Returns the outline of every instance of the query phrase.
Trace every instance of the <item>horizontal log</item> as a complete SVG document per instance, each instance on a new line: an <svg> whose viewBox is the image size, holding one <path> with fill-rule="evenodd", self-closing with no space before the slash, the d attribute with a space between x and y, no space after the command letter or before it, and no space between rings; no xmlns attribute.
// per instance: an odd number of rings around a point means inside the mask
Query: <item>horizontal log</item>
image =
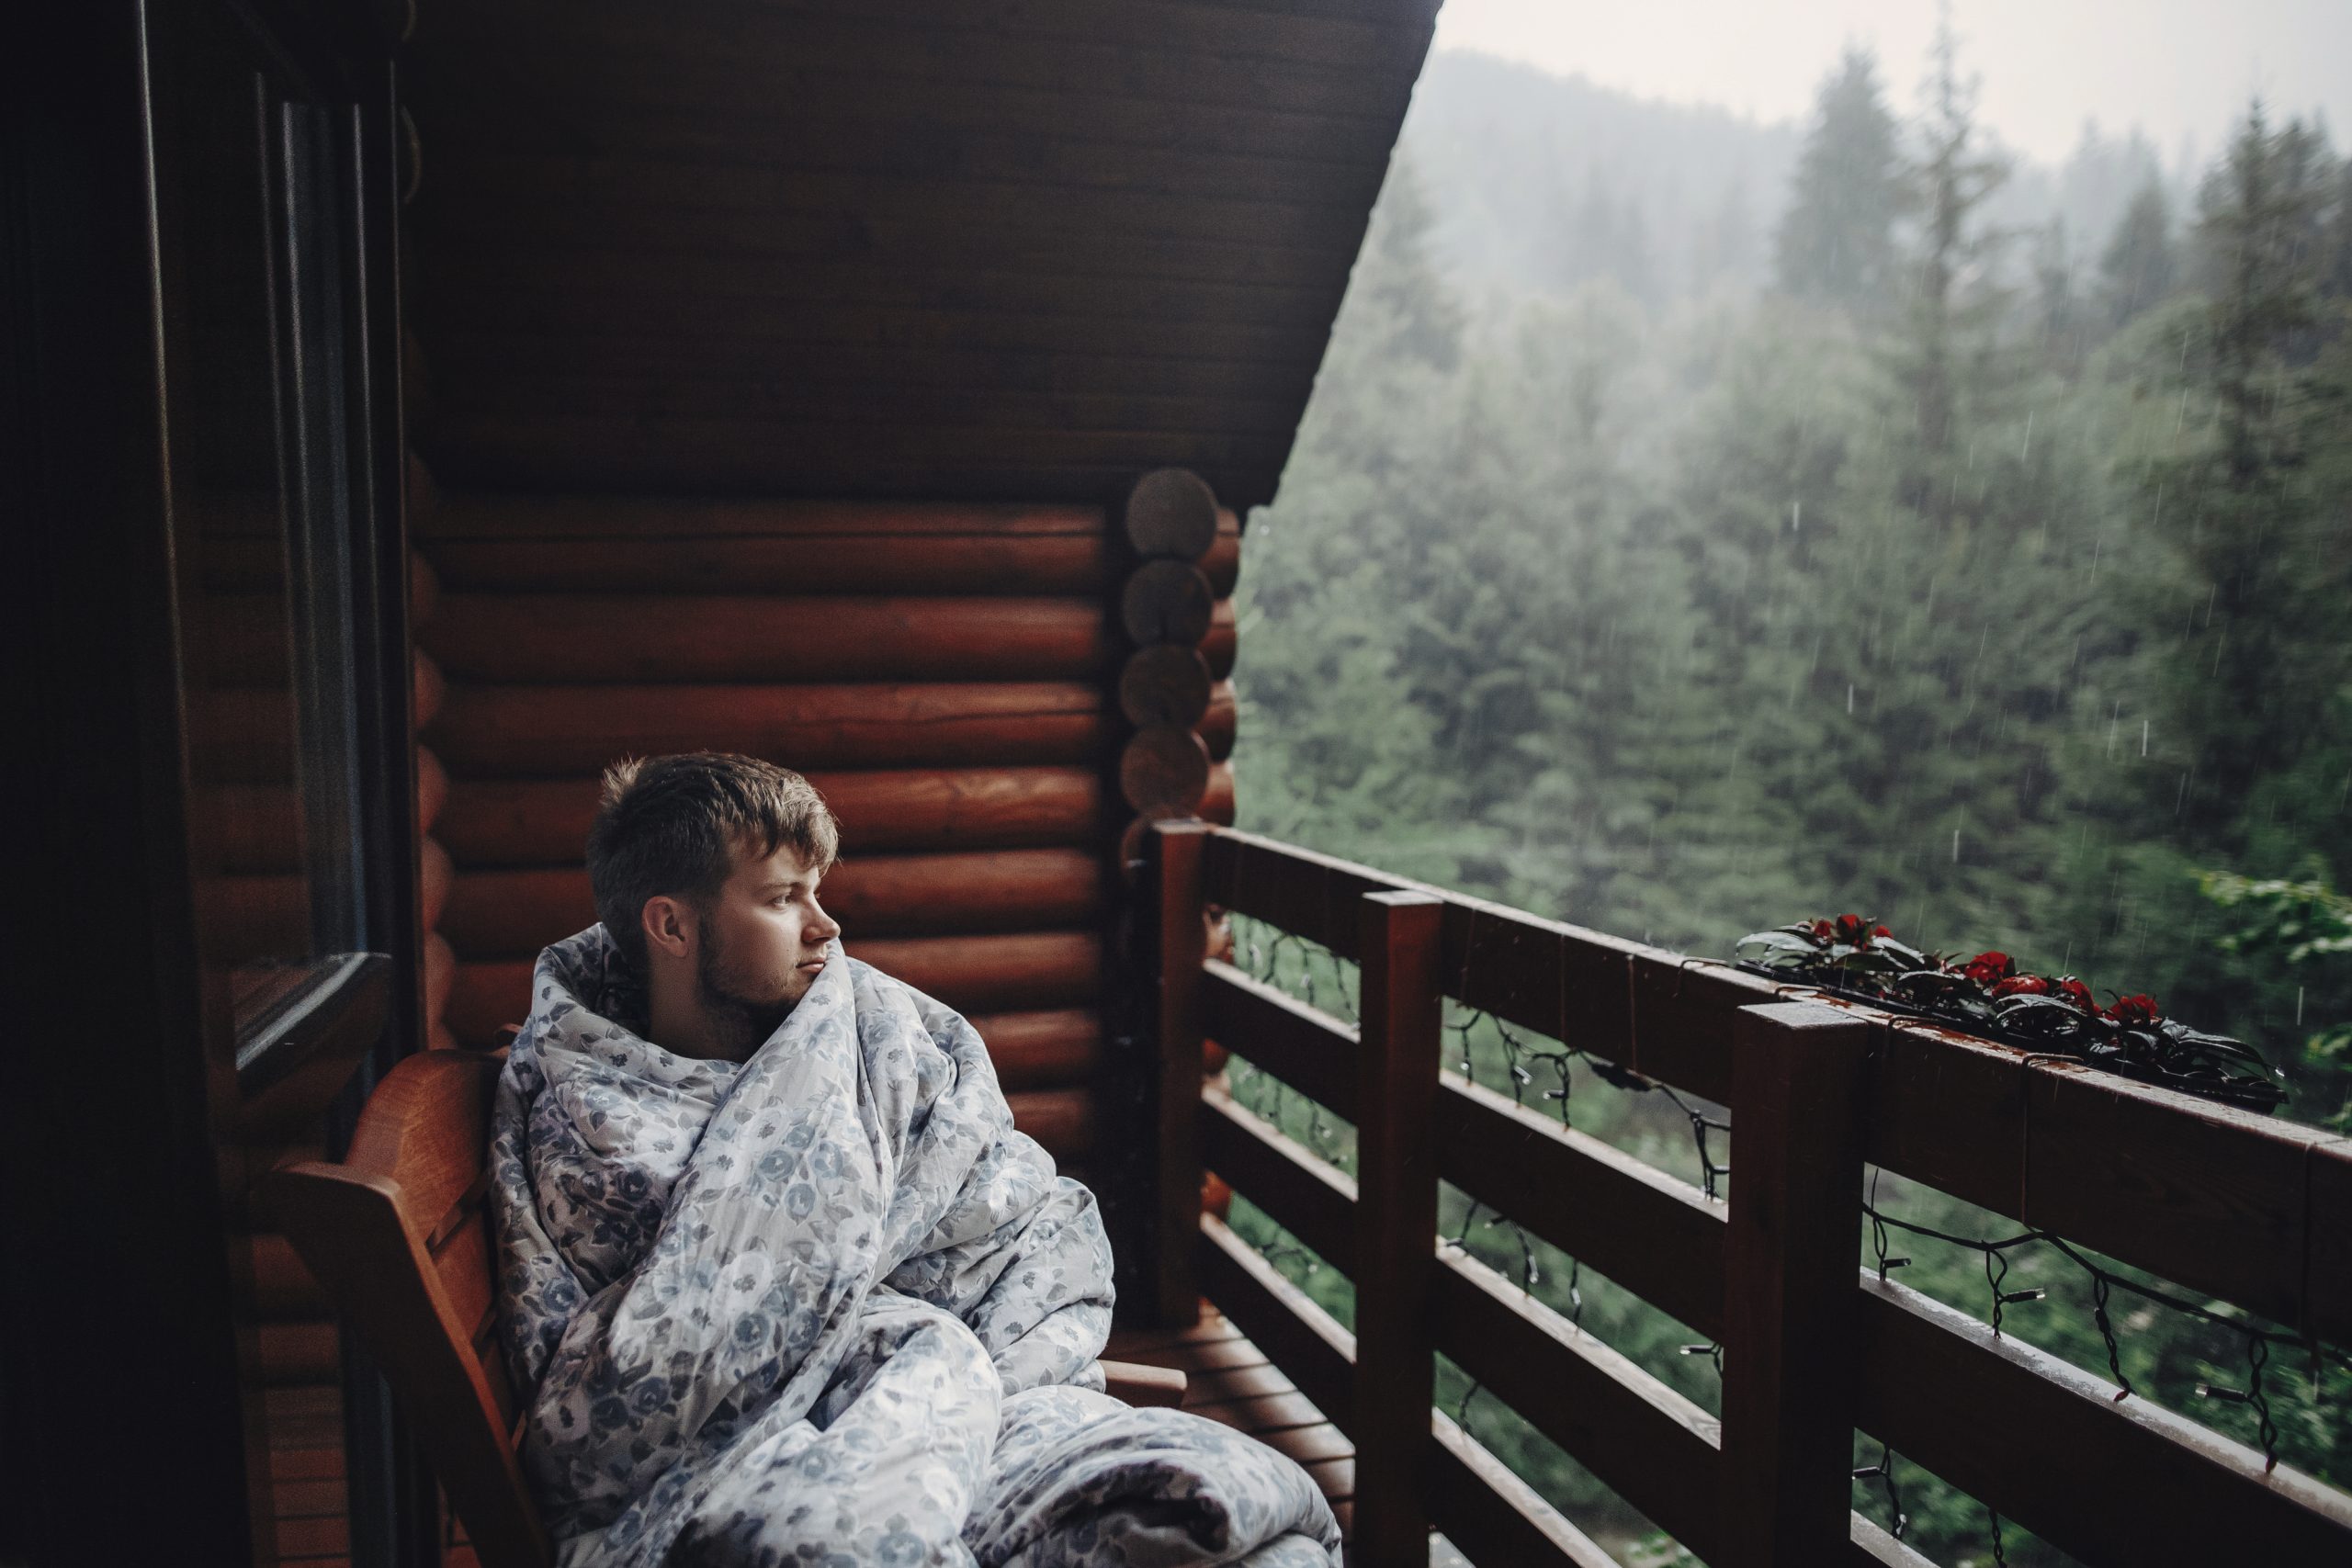
<svg viewBox="0 0 2352 1568"><path fill-rule="evenodd" d="M844 853L1094 845L1100 842L1110 822L1102 779L1092 769L1036 767L811 773L808 777L836 818ZM599 781L581 780L477 780L457 782L436 832L462 866L578 864L599 797Z"/></svg>
<svg viewBox="0 0 2352 1568"><path fill-rule="evenodd" d="M1213 961L1206 964L1201 986L1201 1020L1204 1035L1331 1111L1343 1121L1353 1121L1355 1102L1354 1060L1361 1047L1354 1029L1227 964Z"/></svg>
<svg viewBox="0 0 2352 1568"><path fill-rule="evenodd" d="M1061 1009L1046 1010L979 1014L969 1019L987 1044L1001 1085L1005 1090L1066 1088L1089 1083L1101 1067L1104 1032L1101 1014L1090 1009Z"/></svg>
<svg viewBox="0 0 2352 1568"><path fill-rule="evenodd" d="M1724 1328L1725 1210L1684 1183L1599 1140L1511 1102L1506 1096L1448 1077L1442 1084L1434 1109L1440 1174L1491 1210L1500 1213L1707 1337L1719 1337Z"/></svg>
<svg viewBox="0 0 2352 1568"><path fill-rule="evenodd" d="M1099 918L1106 906L1105 869L1097 855L1070 849L1023 849L955 854L880 855L845 860L824 876L820 897L853 940L872 936L937 935L1015 931L1083 925ZM439 929L468 959L526 956L595 922L596 913L585 869L470 870L458 876Z"/></svg>
<svg viewBox="0 0 2352 1568"><path fill-rule="evenodd" d="M1214 681L1225 681L1232 674L1238 653L1238 642L1236 613L1230 599L1220 597L1213 604L1210 623L1198 647Z"/></svg>
<svg viewBox="0 0 2352 1568"><path fill-rule="evenodd" d="M1039 932L1011 936L945 937L854 941L847 943L849 953L976 1018L992 1012L1044 1010L1091 1005L1099 998L1102 977L1101 938L1090 932ZM463 1045L492 1048L504 1042L503 1024L522 1024L528 1010L532 962L514 960L460 964L453 985L447 1017L448 1026Z"/></svg>
<svg viewBox="0 0 2352 1568"><path fill-rule="evenodd" d="M1436 1348L1659 1528L1701 1558L1713 1558L1717 1546L1716 1499L1720 1464L1720 1422L1634 1362L1586 1333L1488 1267L1441 1247L1432 1294L1432 1336Z"/></svg>
<svg viewBox="0 0 2352 1568"><path fill-rule="evenodd" d="M1128 493L1122 515L1122 526L1132 549L1144 558L1165 557L1194 563L1213 546L1218 528L1218 506L1213 491L1200 477L1183 468L1156 469L1139 478Z"/></svg>
<svg viewBox="0 0 2352 1568"><path fill-rule="evenodd" d="M544 545L600 541L666 547L685 540L773 539L815 553L887 540L909 541L925 551L952 551L984 540L1020 548L1073 540L1108 544L1108 525L1102 509L1083 505L788 499L750 500L575 494L527 495L460 492L449 494L436 511L424 536L438 566L444 545L528 540ZM452 575L447 585L458 590L499 586Z"/></svg>
<svg viewBox="0 0 2352 1568"><path fill-rule="evenodd" d="M579 536L444 537L428 546L452 587L477 592L872 593L1102 594L1112 578L1108 545L1100 532L1027 536L984 533L932 536L887 534L807 536L691 532L700 520L688 515L676 520L677 535L663 536L659 515L648 517L643 536Z"/></svg>
<svg viewBox="0 0 2352 1568"><path fill-rule="evenodd" d="M2352 1497L2283 1464L2266 1475L2263 1455L2141 1398L2118 1399L2114 1385L1906 1288L1865 1272L1860 1279L1857 1426L2051 1544L2086 1562L2203 1563L2245 1561L2317 1563L2352 1557Z"/></svg>
<svg viewBox="0 0 2352 1568"><path fill-rule="evenodd" d="M1114 659L1110 630L1099 602L1077 598L754 597L741 594L680 595L484 594L451 593L424 642L452 677L490 682L792 682L1100 680Z"/></svg>
<svg viewBox="0 0 2352 1568"><path fill-rule="evenodd" d="M1007 1092L1006 1099L1016 1130L1035 1139L1057 1160L1081 1158L1095 1148L1098 1127L1095 1095L1089 1089L1063 1089Z"/></svg>
<svg viewBox="0 0 2352 1568"><path fill-rule="evenodd" d="M1617 1561L1554 1508L1535 1490L1442 1413L1434 1413L1431 1449L1424 1471L1432 1522L1440 1532L1475 1564L1539 1565L1543 1568L1617 1568Z"/></svg>
<svg viewBox="0 0 2352 1568"><path fill-rule="evenodd" d="M1224 761L1232 755L1236 742L1238 721L1238 704L1230 682L1219 682L1213 688L1210 706L1196 728L1213 761Z"/></svg>
<svg viewBox="0 0 2352 1568"><path fill-rule="evenodd" d="M1331 1422L1351 1436L1354 1337L1216 1218L1204 1215L1196 1253L1196 1275L1207 1298L1296 1383L1298 1390Z"/></svg>
<svg viewBox="0 0 2352 1568"><path fill-rule="evenodd" d="M1204 1086L1201 1126L1204 1167L1245 1196L1331 1266L1344 1274L1353 1274L1356 1183L1353 1179L1240 1105L1222 1086L1212 1083Z"/></svg>
<svg viewBox="0 0 2352 1568"><path fill-rule="evenodd" d="M1194 648L1206 634L1214 615L1215 596L1204 575L1189 562L1164 559L1148 561L1130 574L1123 587L1120 603L1121 623L1129 639L1140 648L1166 643Z"/></svg>
<svg viewBox="0 0 2352 1568"><path fill-rule="evenodd" d="M930 766L1069 764L1094 761L1108 734L1105 695L1099 686L1075 682L789 686L468 686L455 690L428 739L452 771L461 775L560 778L595 773L617 758L704 749L749 752L802 771Z"/></svg>
<svg viewBox="0 0 2352 1568"><path fill-rule="evenodd" d="M1160 819L1193 817L1206 791L1212 766L1205 743L1191 729L1165 724L1148 726L1133 734L1121 751L1119 772L1122 797L1129 807L1147 818Z"/></svg>

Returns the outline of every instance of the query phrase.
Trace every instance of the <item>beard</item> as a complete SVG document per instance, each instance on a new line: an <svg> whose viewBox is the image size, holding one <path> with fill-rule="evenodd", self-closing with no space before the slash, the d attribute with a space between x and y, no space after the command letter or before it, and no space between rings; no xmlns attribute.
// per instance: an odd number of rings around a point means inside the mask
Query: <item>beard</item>
<svg viewBox="0 0 2352 1568"><path fill-rule="evenodd" d="M702 923L705 940L698 949L695 975L698 1005L735 1059L744 1060L771 1036L788 1016L798 998L788 987L795 976L770 978L763 987L757 979L733 973L716 922L707 919Z"/></svg>

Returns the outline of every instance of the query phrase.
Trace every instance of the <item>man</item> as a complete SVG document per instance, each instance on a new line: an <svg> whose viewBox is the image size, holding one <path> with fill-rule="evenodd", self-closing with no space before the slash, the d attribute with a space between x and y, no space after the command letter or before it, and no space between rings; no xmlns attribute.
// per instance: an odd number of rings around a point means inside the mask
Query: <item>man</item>
<svg viewBox="0 0 2352 1568"><path fill-rule="evenodd" d="M697 752L611 769L587 851L598 924L541 953L530 1016L498 1085L492 1156L508 1364L525 1398L522 1461L565 1564L1044 1564L1245 1563L1259 1568L1337 1564L1340 1537L1320 1491L1295 1463L1215 1423L1168 1410L1131 1410L1099 1391L1111 1303L1111 1258L1091 1195L1014 1128L978 1034L954 1010L845 954L819 896L839 839L824 802L799 775L747 757Z"/></svg>

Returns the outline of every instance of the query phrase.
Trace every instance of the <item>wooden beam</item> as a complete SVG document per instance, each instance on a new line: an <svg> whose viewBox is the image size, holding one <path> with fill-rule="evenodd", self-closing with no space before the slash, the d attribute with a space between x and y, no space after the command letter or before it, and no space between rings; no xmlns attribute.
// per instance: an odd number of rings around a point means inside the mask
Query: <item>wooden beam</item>
<svg viewBox="0 0 2352 1568"><path fill-rule="evenodd" d="M2113 1384L1933 1300L1866 1270L1860 1274L1856 1332L1848 1353L1860 1371L1855 1424L1953 1485L2084 1562L2144 1563L2313 1563L2352 1561L2352 1496L2283 1465L2266 1473L2262 1454L2140 1397L2123 1398Z"/></svg>
<svg viewBox="0 0 2352 1568"><path fill-rule="evenodd" d="M1226 1089L1213 1081L1203 1092L1203 1145L1205 1165L1340 1272L1354 1276L1357 1182L1242 1106Z"/></svg>
<svg viewBox="0 0 2352 1568"><path fill-rule="evenodd" d="M1154 1317L1161 1325L1182 1326L1196 1322L1201 1296L1193 1261L1202 1221L1201 1096L1204 1068L1201 984L1207 941L1206 914L1202 897L1201 858L1207 829L1196 821L1157 823L1152 830L1154 915L1157 936L1157 1086Z"/></svg>
<svg viewBox="0 0 2352 1568"><path fill-rule="evenodd" d="M1439 898L1413 890L1366 894L1359 907L1361 966L1360 1046L1355 1057L1359 1185L1353 1247L1360 1287L1355 1298L1356 1358L1378 1374L1354 1380L1358 1489L1353 1544L1357 1561L1370 1568L1426 1567L1430 1520L1421 1469L1429 1436L1434 1382L1430 1301L1437 1206L1437 1160L1428 1111L1439 1084L1442 1000L1438 967L1443 906Z"/></svg>
<svg viewBox="0 0 2352 1568"><path fill-rule="evenodd" d="M1515 1104L1496 1092L1450 1077L1442 1083L1432 1104L1440 1173L1470 1195L1710 1338L1723 1333L1724 1211L1687 1184L1582 1132Z"/></svg>
<svg viewBox="0 0 2352 1568"><path fill-rule="evenodd" d="M1735 1029L1731 1089L1739 1155L1732 1186L1725 1272L1720 1538L1715 1551L1702 1553L1725 1568L1788 1568L1826 1561L1849 1544L1856 1379L1852 1353L1858 1314L1852 1281L1860 1233L1864 1055L1871 1032L1866 1021L1815 1004L1781 1003L1743 1009Z"/></svg>

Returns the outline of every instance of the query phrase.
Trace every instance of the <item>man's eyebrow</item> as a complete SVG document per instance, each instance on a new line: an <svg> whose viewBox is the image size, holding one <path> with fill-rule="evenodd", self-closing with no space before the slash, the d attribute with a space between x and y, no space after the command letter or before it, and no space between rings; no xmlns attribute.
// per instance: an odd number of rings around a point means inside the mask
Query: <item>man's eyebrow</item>
<svg viewBox="0 0 2352 1568"><path fill-rule="evenodd" d="M796 878L791 880L778 879L770 880L760 886L759 891L763 893L789 889L807 885L808 878Z"/></svg>

